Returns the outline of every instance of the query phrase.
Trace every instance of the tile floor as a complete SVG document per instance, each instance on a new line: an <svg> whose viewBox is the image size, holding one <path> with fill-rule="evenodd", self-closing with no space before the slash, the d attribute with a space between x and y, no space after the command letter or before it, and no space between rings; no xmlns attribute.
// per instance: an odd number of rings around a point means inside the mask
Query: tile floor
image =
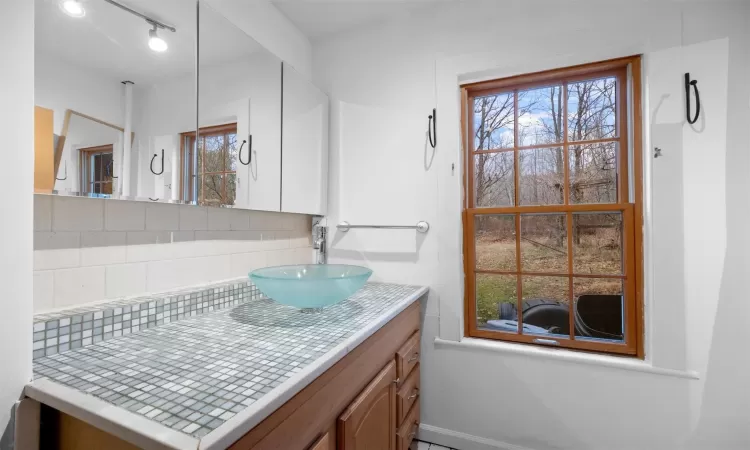
<svg viewBox="0 0 750 450"><path fill-rule="evenodd" d="M413 448L410 450L459 450L457 449L453 449L439 445L420 441L414 441L415 445L410 446Z"/></svg>

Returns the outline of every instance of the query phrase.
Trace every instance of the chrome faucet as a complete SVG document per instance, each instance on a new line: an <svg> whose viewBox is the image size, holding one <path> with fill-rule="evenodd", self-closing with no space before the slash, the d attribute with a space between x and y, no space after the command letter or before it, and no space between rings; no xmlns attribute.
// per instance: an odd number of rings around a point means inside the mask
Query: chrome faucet
<svg viewBox="0 0 750 450"><path fill-rule="evenodd" d="M313 249L317 250L316 259L316 264L327 264L327 227L321 225L319 221L313 227Z"/></svg>

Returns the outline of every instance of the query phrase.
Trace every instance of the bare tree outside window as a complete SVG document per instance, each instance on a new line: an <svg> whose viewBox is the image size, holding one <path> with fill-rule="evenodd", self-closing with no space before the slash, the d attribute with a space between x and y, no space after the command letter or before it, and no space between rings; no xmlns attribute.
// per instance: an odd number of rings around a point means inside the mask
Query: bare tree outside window
<svg viewBox="0 0 750 450"><path fill-rule="evenodd" d="M236 124L200 129L197 147L195 144L195 133L188 134L183 154L188 156L185 158L187 177L183 176L183 182L192 187L194 182L198 197L193 200L199 204L216 206L227 205L233 205L236 197L236 169L238 145L237 147ZM197 153L197 166L194 166L191 156L192 147Z"/></svg>

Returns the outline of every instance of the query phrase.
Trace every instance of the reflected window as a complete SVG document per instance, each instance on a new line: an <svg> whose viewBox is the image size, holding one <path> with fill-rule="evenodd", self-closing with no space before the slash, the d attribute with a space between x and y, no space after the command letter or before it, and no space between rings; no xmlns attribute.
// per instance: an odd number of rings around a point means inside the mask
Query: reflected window
<svg viewBox="0 0 750 450"><path fill-rule="evenodd" d="M182 163L181 171L182 199L202 205L212 206L233 205L236 197L236 175L237 155L239 148L237 140L237 123L232 123L219 126L200 128L197 143L194 132L182 134Z"/></svg>
<svg viewBox="0 0 750 450"><path fill-rule="evenodd" d="M113 145L108 145L80 149L81 172L81 192L89 194L111 195L113 191Z"/></svg>

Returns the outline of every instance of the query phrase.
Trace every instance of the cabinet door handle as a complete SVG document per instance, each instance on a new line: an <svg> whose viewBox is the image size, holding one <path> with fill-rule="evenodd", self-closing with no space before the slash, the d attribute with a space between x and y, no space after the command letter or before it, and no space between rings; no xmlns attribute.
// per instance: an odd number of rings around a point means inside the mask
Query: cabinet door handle
<svg viewBox="0 0 750 450"><path fill-rule="evenodd" d="M419 352L415 352L409 359L408 362L410 363L415 361L419 359Z"/></svg>
<svg viewBox="0 0 750 450"><path fill-rule="evenodd" d="M413 391L413 392L407 399L407 400L411 400L415 398L419 395L419 389L415 388Z"/></svg>
<svg viewBox="0 0 750 450"><path fill-rule="evenodd" d="M395 378L397 379L393 380L393 384L394 384L398 386L400 383L400 378Z"/></svg>

